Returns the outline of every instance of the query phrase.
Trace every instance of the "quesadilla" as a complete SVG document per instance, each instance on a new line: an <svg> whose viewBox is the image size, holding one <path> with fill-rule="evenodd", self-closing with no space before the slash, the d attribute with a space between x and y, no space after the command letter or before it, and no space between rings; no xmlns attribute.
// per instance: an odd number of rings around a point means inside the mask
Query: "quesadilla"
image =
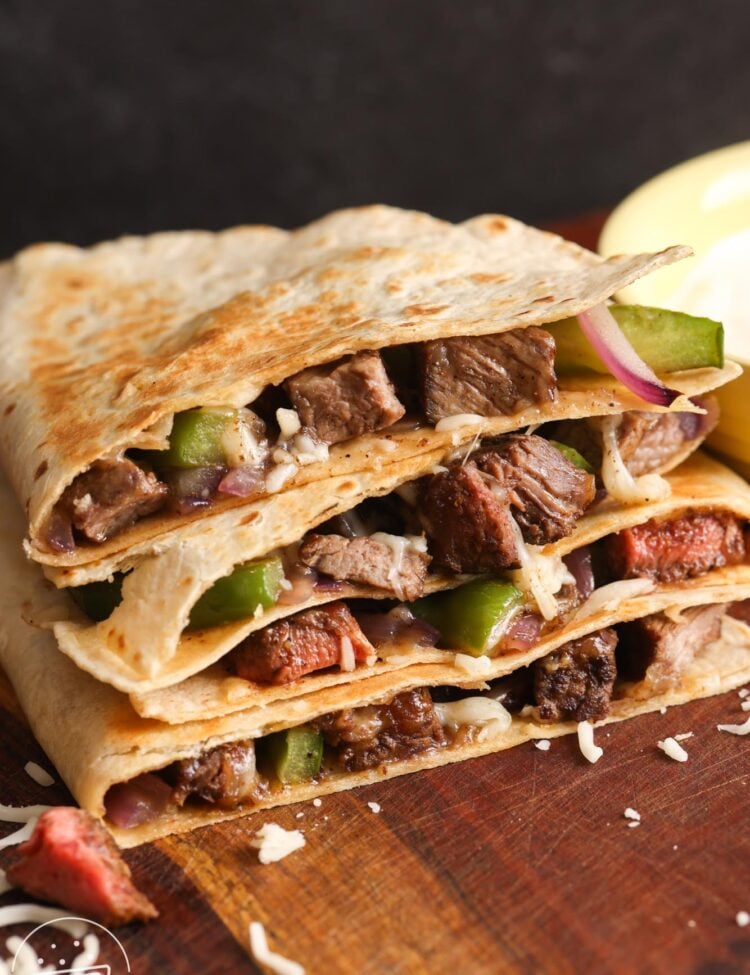
<svg viewBox="0 0 750 975"><path fill-rule="evenodd" d="M746 614L750 590L750 570L746 565L714 569L701 578L665 585L650 593L607 600L597 611L571 623L543 646L543 656L529 657L508 676L470 675L457 666L447 680L444 667L421 663L402 674L382 674L364 682L207 720L175 725L138 717L123 694L85 674L56 649L52 634L23 623L20 607L28 600L58 599L20 552L19 516L7 491L0 507L0 561L4 578L0 657L36 735L81 806L103 820L122 846L132 846L170 833L416 771L503 750L537 738L551 738L575 731L583 723L614 721L735 688L750 680L750 627L736 617Z"/></svg>
<svg viewBox="0 0 750 975"><path fill-rule="evenodd" d="M336 213L293 233L262 227L239 228L222 234L164 234L103 244L89 250L44 244L23 251L0 272L0 327L6 354L0 368L0 445L4 465L29 520L28 551L60 586L103 579L202 531L221 531L225 518L298 488L369 472L384 449L391 466L414 461L422 449L469 445L477 431L456 417L482 417L484 434L504 433L530 423L651 407L638 398L655 383L634 374L632 357L607 339L605 300L636 278L690 253L682 247L651 255L601 259L583 249L501 216L479 217L456 226L417 213L374 207ZM623 329L655 370L669 374L671 396L650 401L667 405L678 395L703 393L734 377L738 368L724 363L716 324L644 309L623 309ZM584 315L601 362L571 318ZM608 368L629 379L627 387L607 374Z"/></svg>

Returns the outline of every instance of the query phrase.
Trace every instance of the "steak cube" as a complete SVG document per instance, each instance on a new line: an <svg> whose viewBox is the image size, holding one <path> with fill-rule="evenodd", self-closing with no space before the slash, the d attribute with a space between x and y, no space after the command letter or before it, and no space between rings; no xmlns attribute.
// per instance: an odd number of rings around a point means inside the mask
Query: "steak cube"
<svg viewBox="0 0 750 975"><path fill-rule="evenodd" d="M183 805L187 798L194 796L206 801L229 809L257 797L259 788L256 766L254 742L249 740L217 746L198 756L180 761L170 770L174 783L172 798L178 805Z"/></svg>
<svg viewBox="0 0 750 975"><path fill-rule="evenodd" d="M555 401L557 381L554 369L555 343L553 337L541 328L533 326L489 336L439 339L422 343L418 348L422 404L425 415L432 423L451 415L470 413L485 416L510 415L526 407Z"/></svg>
<svg viewBox="0 0 750 975"><path fill-rule="evenodd" d="M538 545L551 543L572 533L579 518L594 500L596 493L595 479L591 474L573 464L567 457L542 437L531 435L512 435L504 437L488 449L474 455L476 465L506 487L515 519L521 527L525 541Z"/></svg>
<svg viewBox="0 0 750 975"><path fill-rule="evenodd" d="M389 536L346 538L335 534L325 535L311 534L303 542L299 550L298 558L305 564L334 579L367 585L393 592L400 600L413 601L422 595L430 557L427 553L417 550L402 537ZM393 538L391 545L383 539Z"/></svg>
<svg viewBox="0 0 750 975"><path fill-rule="evenodd" d="M618 625L619 640L617 657L619 674L625 679L637 681L644 680L650 691L660 693L678 686L685 672L694 660L696 653L708 643L719 638L721 631L721 621L726 608L723 604L692 607L681 612L679 620L671 619L664 614L660 613Z"/></svg>
<svg viewBox="0 0 750 975"><path fill-rule="evenodd" d="M48 810L41 815L30 839L17 848L20 857L7 871L9 882L37 898L60 905L78 915L92 919L108 927L156 917L158 913L154 906L133 884L130 869L122 858L110 835L100 822L89 813L77 808L59 806Z"/></svg>
<svg viewBox="0 0 750 975"><path fill-rule="evenodd" d="M336 763L348 771L359 771L393 761L402 760L431 748L444 746L447 740L427 688L400 693L387 705L369 706L345 710L322 718L316 723L323 733L327 746L334 754Z"/></svg>
<svg viewBox="0 0 750 975"><path fill-rule="evenodd" d="M287 380L284 385L304 427L311 431L322 443L333 444L392 425L404 415L405 411L385 370L380 354L375 351L365 351L337 363L308 368Z"/></svg>
<svg viewBox="0 0 750 975"><path fill-rule="evenodd" d="M534 663L534 694L540 718L544 720L572 720L576 721L599 720L608 714L616 673L615 650L618 638L614 629L608 628L569 642L556 651Z"/></svg>
<svg viewBox="0 0 750 975"><path fill-rule="evenodd" d="M483 573L518 567L516 536L507 499L502 489L498 493L472 462L437 474L427 479L421 490L420 509L428 531L430 552L436 568L457 573Z"/></svg>
<svg viewBox="0 0 750 975"><path fill-rule="evenodd" d="M376 658L375 649L366 638L344 602L335 602L321 607L309 609L269 625L251 634L229 654L229 667L238 677L258 683L279 685L289 683L306 674L338 664L342 661L342 640L350 640L356 663L370 663Z"/></svg>
<svg viewBox="0 0 750 975"><path fill-rule="evenodd" d="M614 577L618 579L648 577L660 582L672 582L702 575L714 568L740 563L745 559L745 544L741 524L735 516L727 512L688 512L667 522L652 520L608 536L604 545L605 555Z"/></svg>

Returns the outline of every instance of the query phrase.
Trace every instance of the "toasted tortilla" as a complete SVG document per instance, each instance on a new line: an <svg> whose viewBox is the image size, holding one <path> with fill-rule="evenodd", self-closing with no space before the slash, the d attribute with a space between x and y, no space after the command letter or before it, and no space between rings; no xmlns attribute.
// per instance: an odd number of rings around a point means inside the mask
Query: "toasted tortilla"
<svg viewBox="0 0 750 975"><path fill-rule="evenodd" d="M251 404L269 383L276 384L309 365L327 362L357 351L453 335L480 335L553 322L600 303L639 277L690 254L687 248L672 248L657 254L601 258L579 247L505 217L483 215L456 226L422 214L383 206L337 212L293 233L266 227L243 227L217 234L185 232L124 239L84 250L56 243L28 248L0 270L0 332L5 353L0 368L0 453L17 495L29 518L29 554L48 565L77 566L120 556L119 567L133 560L130 550L150 551L191 531L195 523L160 514L144 519L103 546L78 546L72 554L51 554L39 543L44 524L65 487L96 460L133 447L164 448L174 413L198 406ZM340 475L336 460L301 469L298 484ZM732 377L730 371L710 370L702 391ZM202 520L221 520L222 514L209 511Z"/></svg>
<svg viewBox="0 0 750 975"><path fill-rule="evenodd" d="M215 664L246 636L275 620L311 605L346 597L347 592L319 595L303 606L276 607L261 616L201 632L182 632L195 599L216 579L229 574L235 565L264 555L273 548L267 530L281 521L272 514L243 526L246 508L232 511L233 525L225 515L220 531L198 533L193 543L184 541L136 567L123 584L123 601L106 621L95 624L79 615L52 623L60 648L86 672L132 695L138 711L181 722L184 709L192 712L192 686L199 686L205 694L205 679L163 696L150 694L183 682ZM612 533L655 518L673 517L689 508L731 512L743 518L750 518L750 488L743 479L705 454L696 453L667 477L672 489L670 496L638 505L624 506L607 500L584 515L571 535L545 547L542 553L559 557ZM341 676L332 673L307 675L293 685L268 687L221 676L218 668L211 673L215 688L211 713L220 713L308 693L344 682L364 681L374 673L397 670L399 665L393 660ZM315 486L272 499L282 513L299 509L307 514L319 502L328 517L341 484L332 479L322 495ZM404 482L409 472L394 465L389 471L351 477L364 497ZM436 659L434 650L415 649L400 657L400 666ZM387 598L393 594L359 586L349 595ZM71 615L73 603L60 592L56 612ZM430 590L454 587L461 580L433 578ZM289 544L301 537L290 530L276 544ZM349 507L350 496L335 511Z"/></svg>

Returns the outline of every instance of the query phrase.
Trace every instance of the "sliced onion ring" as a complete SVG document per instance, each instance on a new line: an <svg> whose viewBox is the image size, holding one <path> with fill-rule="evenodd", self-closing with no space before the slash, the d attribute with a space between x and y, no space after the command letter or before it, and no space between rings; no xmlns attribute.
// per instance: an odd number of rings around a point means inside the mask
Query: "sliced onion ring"
<svg viewBox="0 0 750 975"><path fill-rule="evenodd" d="M649 366L640 358L605 304L601 304L581 313L577 316L580 327L609 371L635 394L649 403L666 407L683 394L664 385Z"/></svg>

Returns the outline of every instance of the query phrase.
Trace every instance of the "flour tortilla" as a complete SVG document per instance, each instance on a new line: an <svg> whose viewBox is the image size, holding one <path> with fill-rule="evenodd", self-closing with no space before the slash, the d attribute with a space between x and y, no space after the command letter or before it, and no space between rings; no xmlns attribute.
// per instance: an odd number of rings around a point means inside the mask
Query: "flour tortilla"
<svg viewBox="0 0 750 975"><path fill-rule="evenodd" d="M66 486L95 460L132 447L163 448L176 412L198 406L249 404L270 383L278 383L303 368L361 350L452 335L480 335L555 321L596 305L641 276L690 254L687 248L671 248L658 254L602 259L577 246L502 216L481 216L456 226L416 212L379 206L336 212L294 233L266 227L241 227L218 234L187 232L124 239L85 250L55 243L28 248L0 270L0 332L4 354L0 369L0 453L15 490L28 515L31 557L46 564L67 566L94 563L168 535L179 537L191 524L159 515L143 520L104 546L81 546L72 554L51 555L38 544L44 523ZM319 479L340 473L334 462L303 469L301 479ZM709 389L723 381L715 370Z"/></svg>
<svg viewBox="0 0 750 975"><path fill-rule="evenodd" d="M150 693L174 686L212 666L250 633L300 607L277 608L259 617L196 633L181 633L192 605L213 580L229 574L234 565L266 554L270 549L265 528L277 519L267 517L244 526L239 523L239 508L233 514L238 523L199 535L193 544L183 543L138 566L124 582L124 600L107 621L96 624L80 616L54 622L54 632L61 649L81 667L99 679L133 695L137 710L168 720L181 721L184 709L192 712L192 683L153 699ZM619 530L655 518L672 517L688 508L729 511L750 519L750 488L737 474L699 452L667 476L673 492L667 497L640 505L622 506L608 500L584 515L571 535L543 548L546 554L560 556ZM216 683L211 713L263 704L347 682L366 680L373 670L360 667L344 677L336 674L310 675L287 687L269 687L221 679ZM390 471L387 480L383 472L360 478L362 497L405 480L404 471ZM308 512L317 499L312 487L273 499L285 512L296 506ZM435 650L413 650L411 662L435 659ZM71 602L61 592L57 613L71 613ZM458 584L456 579L436 580L431 589L449 588ZM338 593L315 597L315 604L340 598ZM375 671L396 669L392 663L376 665ZM336 496L336 479L328 484L331 499ZM300 538L290 533L281 544L288 544ZM384 598L383 590L370 590L369 596ZM354 595L369 595L367 590L358 586Z"/></svg>

